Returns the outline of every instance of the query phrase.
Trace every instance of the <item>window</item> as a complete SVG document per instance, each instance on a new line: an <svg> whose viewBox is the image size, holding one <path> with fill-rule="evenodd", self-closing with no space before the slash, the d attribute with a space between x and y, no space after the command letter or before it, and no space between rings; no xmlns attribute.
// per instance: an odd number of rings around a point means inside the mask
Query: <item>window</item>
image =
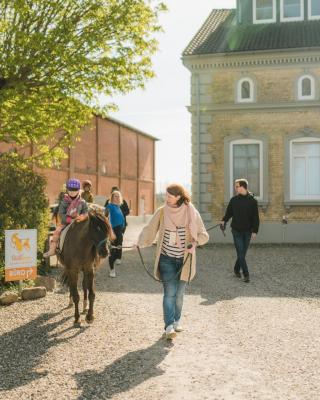
<svg viewBox="0 0 320 400"><path fill-rule="evenodd" d="M320 138L301 138L290 141L290 200L320 200Z"/></svg>
<svg viewBox="0 0 320 400"><path fill-rule="evenodd" d="M254 139L240 139L230 143L230 197L234 196L234 180L240 178L246 178L249 183L249 190L254 193L255 196L258 200L263 198L263 178L262 180L263 167L262 142Z"/></svg>
<svg viewBox="0 0 320 400"><path fill-rule="evenodd" d="M304 75L299 78L298 83L298 99L301 100L311 100L315 99L315 81L313 76L309 75Z"/></svg>
<svg viewBox="0 0 320 400"><path fill-rule="evenodd" d="M320 19L320 1L318 0L308 0L308 17L310 20L315 19Z"/></svg>
<svg viewBox="0 0 320 400"><path fill-rule="evenodd" d="M237 87L237 101L240 102L253 102L254 100L254 84L252 79L248 78L243 78L239 80Z"/></svg>
<svg viewBox="0 0 320 400"><path fill-rule="evenodd" d="M276 11L275 13L276 5L276 0L253 0L253 22L256 23L265 23L276 22Z"/></svg>
<svg viewBox="0 0 320 400"><path fill-rule="evenodd" d="M304 4L303 0L281 0L280 17L281 21L294 21L303 20L304 16Z"/></svg>

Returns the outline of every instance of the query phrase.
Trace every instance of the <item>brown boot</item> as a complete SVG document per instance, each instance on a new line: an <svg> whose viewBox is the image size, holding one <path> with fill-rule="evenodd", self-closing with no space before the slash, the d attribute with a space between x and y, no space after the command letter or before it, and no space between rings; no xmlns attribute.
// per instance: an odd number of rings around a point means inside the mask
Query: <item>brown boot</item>
<svg viewBox="0 0 320 400"><path fill-rule="evenodd" d="M45 252L43 255L44 258L49 258L50 256L54 256L56 253L57 242L55 241L51 241L50 244L49 251Z"/></svg>

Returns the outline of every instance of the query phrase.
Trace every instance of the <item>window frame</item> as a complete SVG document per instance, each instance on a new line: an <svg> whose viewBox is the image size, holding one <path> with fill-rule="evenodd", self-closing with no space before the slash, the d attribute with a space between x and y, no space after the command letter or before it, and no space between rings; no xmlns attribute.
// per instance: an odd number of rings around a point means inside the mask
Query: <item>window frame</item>
<svg viewBox="0 0 320 400"><path fill-rule="evenodd" d="M242 77L244 78L239 79L237 83L237 92L236 97L237 103L251 103L255 102L255 84L252 78L246 77ZM242 88L242 84L246 81L248 81L250 86L250 97L248 98L242 98L241 96Z"/></svg>
<svg viewBox="0 0 320 400"><path fill-rule="evenodd" d="M296 21L303 21L304 19L304 0L299 0L300 2L300 17L284 17L284 0L280 0L280 21L283 22L289 21L287 22Z"/></svg>
<svg viewBox="0 0 320 400"><path fill-rule="evenodd" d="M229 152L230 156L229 161L229 194L231 199L234 195L234 182L236 178L233 175L233 153L234 155L233 146L236 145L242 145L259 144L259 185L260 195L255 197L258 201L262 201L264 197L264 184L263 180L264 172L264 161L263 146L264 144L262 140L256 139L251 139L245 138L247 139L237 139L230 141L229 146ZM249 191L250 189L250 181L249 183Z"/></svg>
<svg viewBox="0 0 320 400"><path fill-rule="evenodd" d="M315 86L315 79L313 75L308 74L304 74L299 77L297 83L298 87L297 88L298 100L304 101L305 100L315 100L316 95ZM305 78L309 78L311 82L311 94L309 95L303 95L302 92L302 83Z"/></svg>
<svg viewBox="0 0 320 400"><path fill-rule="evenodd" d="M318 137L298 137L300 138L295 138L290 140L289 145L289 201L308 202L320 202L320 195L317 196L313 195L309 195L306 197L300 197L302 196L296 197L293 193L293 178L294 180L293 171L293 147L294 143L319 143L320 145L320 138Z"/></svg>
<svg viewBox="0 0 320 400"><path fill-rule="evenodd" d="M257 0L253 0L253 23L256 24L275 23L276 21L276 0L272 0L272 3L273 17L270 19L259 20L256 18L257 14Z"/></svg>
<svg viewBox="0 0 320 400"><path fill-rule="evenodd" d="M320 19L320 14L318 15L312 16L311 14L312 4L312 0L308 0L308 20L316 20Z"/></svg>

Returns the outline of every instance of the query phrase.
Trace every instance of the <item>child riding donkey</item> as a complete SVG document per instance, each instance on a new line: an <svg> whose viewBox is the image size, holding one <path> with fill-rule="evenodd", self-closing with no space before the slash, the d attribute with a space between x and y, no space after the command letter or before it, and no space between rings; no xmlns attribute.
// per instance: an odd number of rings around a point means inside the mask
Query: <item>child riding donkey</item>
<svg viewBox="0 0 320 400"><path fill-rule="evenodd" d="M88 207L86 202L80 195L80 189L81 185L79 179L69 179L66 184L67 193L64 196L60 205L59 210L59 215L61 223L55 230L50 244L50 248L48 252L44 253L45 258L55 255L61 232L65 227L74 221L79 222L85 220L88 216Z"/></svg>

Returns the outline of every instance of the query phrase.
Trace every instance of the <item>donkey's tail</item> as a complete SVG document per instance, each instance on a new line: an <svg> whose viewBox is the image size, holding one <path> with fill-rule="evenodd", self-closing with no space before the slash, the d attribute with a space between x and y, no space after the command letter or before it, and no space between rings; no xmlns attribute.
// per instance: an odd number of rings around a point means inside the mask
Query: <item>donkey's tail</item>
<svg viewBox="0 0 320 400"><path fill-rule="evenodd" d="M59 279L59 281L62 286L65 286L70 287L70 278L68 272L67 274L65 270L60 274Z"/></svg>

